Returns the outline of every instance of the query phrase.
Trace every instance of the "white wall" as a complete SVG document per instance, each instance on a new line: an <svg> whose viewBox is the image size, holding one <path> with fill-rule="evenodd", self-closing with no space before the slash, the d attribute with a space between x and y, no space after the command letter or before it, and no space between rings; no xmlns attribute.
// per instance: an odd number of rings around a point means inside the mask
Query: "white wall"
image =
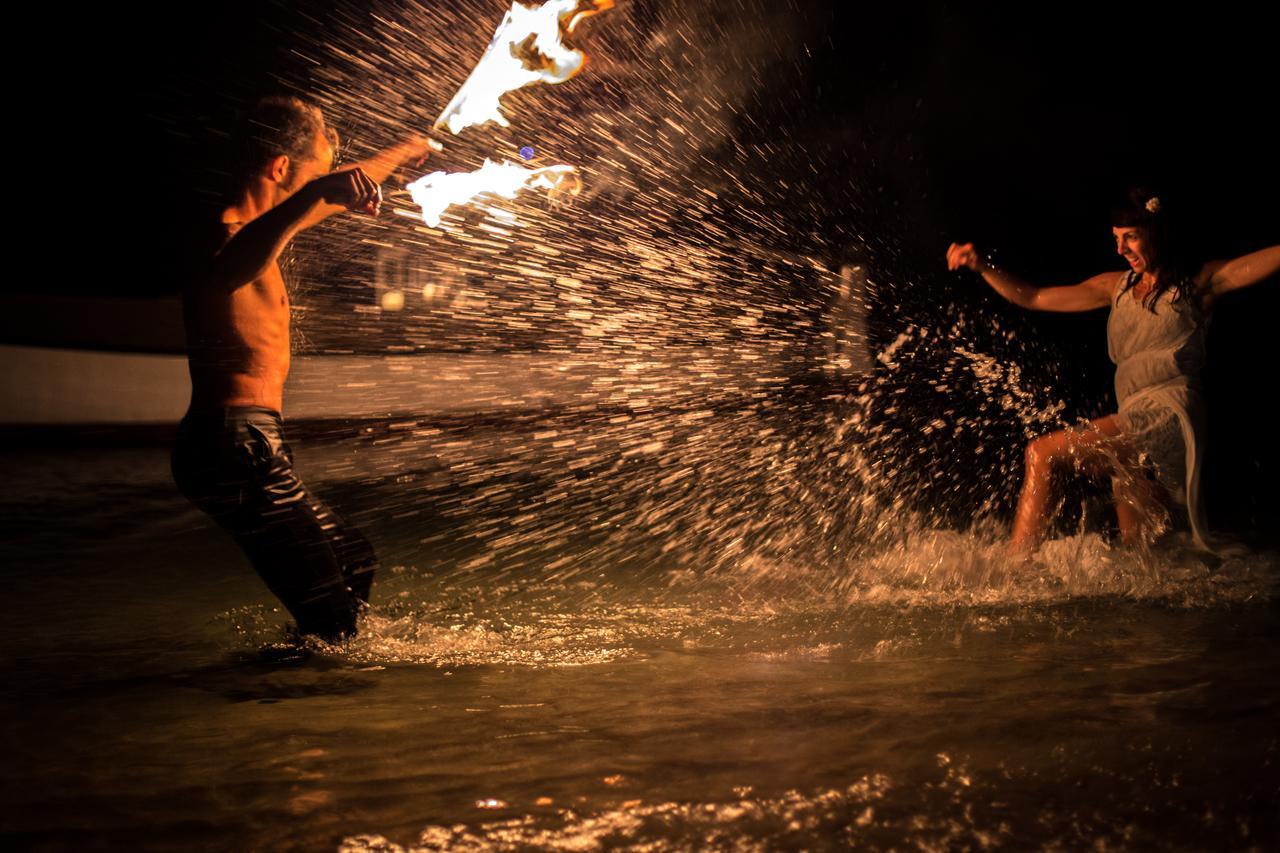
<svg viewBox="0 0 1280 853"><path fill-rule="evenodd" d="M0 423L51 424L88 423L165 423L180 420L189 399L189 382L185 356L103 352L39 347L0 346Z"/></svg>
<svg viewBox="0 0 1280 853"><path fill-rule="evenodd" d="M687 347L625 362L599 363L567 356L532 354L473 355L459 354L424 354L385 356L315 356L295 358L285 393L285 415L292 419L348 418L366 416L417 416L439 413L487 412L592 403L615 406L659 404L675 396L747 395L786 380L777 356L767 349L743 347L732 351ZM190 390L185 356L124 353L0 345L0 424L132 424L177 422L187 407Z"/></svg>

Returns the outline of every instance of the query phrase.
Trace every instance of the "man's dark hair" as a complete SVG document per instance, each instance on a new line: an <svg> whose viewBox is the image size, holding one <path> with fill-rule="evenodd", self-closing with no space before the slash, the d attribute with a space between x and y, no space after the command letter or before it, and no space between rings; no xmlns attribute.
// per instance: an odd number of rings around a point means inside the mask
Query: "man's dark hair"
<svg viewBox="0 0 1280 853"><path fill-rule="evenodd" d="M316 132L325 133L332 144L336 141L332 131L326 128L322 113L318 107L298 97L281 95L262 98L243 115L233 138L234 153L231 171L231 192L242 191L256 175L278 156L285 155L295 162L305 161L312 156Z"/></svg>

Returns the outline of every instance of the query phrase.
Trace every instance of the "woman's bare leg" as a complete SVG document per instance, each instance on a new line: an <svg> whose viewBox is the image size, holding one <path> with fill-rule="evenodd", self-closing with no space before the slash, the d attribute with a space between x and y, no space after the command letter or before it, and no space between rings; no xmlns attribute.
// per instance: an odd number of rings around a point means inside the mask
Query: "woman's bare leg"
<svg viewBox="0 0 1280 853"><path fill-rule="evenodd" d="M1114 501L1122 545L1131 546L1139 544L1148 532L1158 527L1161 521L1167 517L1166 507L1169 502L1166 491L1159 485L1147 478L1142 471L1131 469L1117 473L1113 478Z"/></svg>
<svg viewBox="0 0 1280 853"><path fill-rule="evenodd" d="M1083 472L1093 474L1113 473L1120 467L1127 476L1129 466L1136 455L1121 433L1116 416L1112 415L1090 421L1084 425L1044 435L1032 440L1027 446L1025 474L1008 549L1011 555L1024 558L1033 553L1043 539L1048 524L1054 470L1070 462ZM1121 518L1122 530L1135 528L1135 516L1139 511L1135 505L1133 512ZM1136 500L1135 496L1126 496L1126 503Z"/></svg>
<svg viewBox="0 0 1280 853"><path fill-rule="evenodd" d="M1033 552L1043 538L1048 519L1054 464L1057 448L1064 433L1060 432L1034 439L1026 447L1024 478L1018 502L1008 549L1012 556L1027 557Z"/></svg>
<svg viewBox="0 0 1280 853"><path fill-rule="evenodd" d="M1117 484L1114 503L1120 535L1121 542L1128 546L1135 545L1140 541L1144 527L1144 516L1138 503L1121 493L1121 487Z"/></svg>

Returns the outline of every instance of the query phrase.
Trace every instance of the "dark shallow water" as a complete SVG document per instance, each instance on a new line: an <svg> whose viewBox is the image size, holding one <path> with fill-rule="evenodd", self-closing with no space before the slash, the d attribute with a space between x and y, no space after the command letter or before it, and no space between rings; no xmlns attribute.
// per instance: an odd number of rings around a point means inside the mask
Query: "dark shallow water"
<svg viewBox="0 0 1280 853"><path fill-rule="evenodd" d="M1 681L7 717L3 800L6 846L49 850L868 849L1086 848L1277 849L1280 839L1280 636L1269 561L1247 553L1210 568L1168 557L1137 571L1087 538L1057 544L1059 563L1030 577L974 567L979 544L954 534L926 534L868 562L863 574L884 570L885 584L816 582L813 567L743 559L741 573L637 572L571 540L548 565L577 561L590 571L513 573L491 565L459 570L473 555L421 544L448 538L450 519L391 500L396 481L334 475L346 450L301 447L326 498L358 517L386 562L364 634L347 649L295 654L281 646L283 618L235 548L168 486L164 454L154 450L90 450L9 457L3 561L13 609ZM466 488L439 475L446 458L414 475L444 496Z"/></svg>

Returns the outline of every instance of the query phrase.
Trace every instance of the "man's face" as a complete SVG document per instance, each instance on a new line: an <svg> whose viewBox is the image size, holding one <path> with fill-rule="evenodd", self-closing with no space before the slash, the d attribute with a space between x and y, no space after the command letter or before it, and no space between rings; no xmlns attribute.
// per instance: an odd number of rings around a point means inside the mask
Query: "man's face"
<svg viewBox="0 0 1280 853"><path fill-rule="evenodd" d="M324 131L317 131L314 137L310 156L300 162L294 161L290 163L288 174L283 187L283 197L288 197L310 181L332 171L336 141L336 134L332 135Z"/></svg>

